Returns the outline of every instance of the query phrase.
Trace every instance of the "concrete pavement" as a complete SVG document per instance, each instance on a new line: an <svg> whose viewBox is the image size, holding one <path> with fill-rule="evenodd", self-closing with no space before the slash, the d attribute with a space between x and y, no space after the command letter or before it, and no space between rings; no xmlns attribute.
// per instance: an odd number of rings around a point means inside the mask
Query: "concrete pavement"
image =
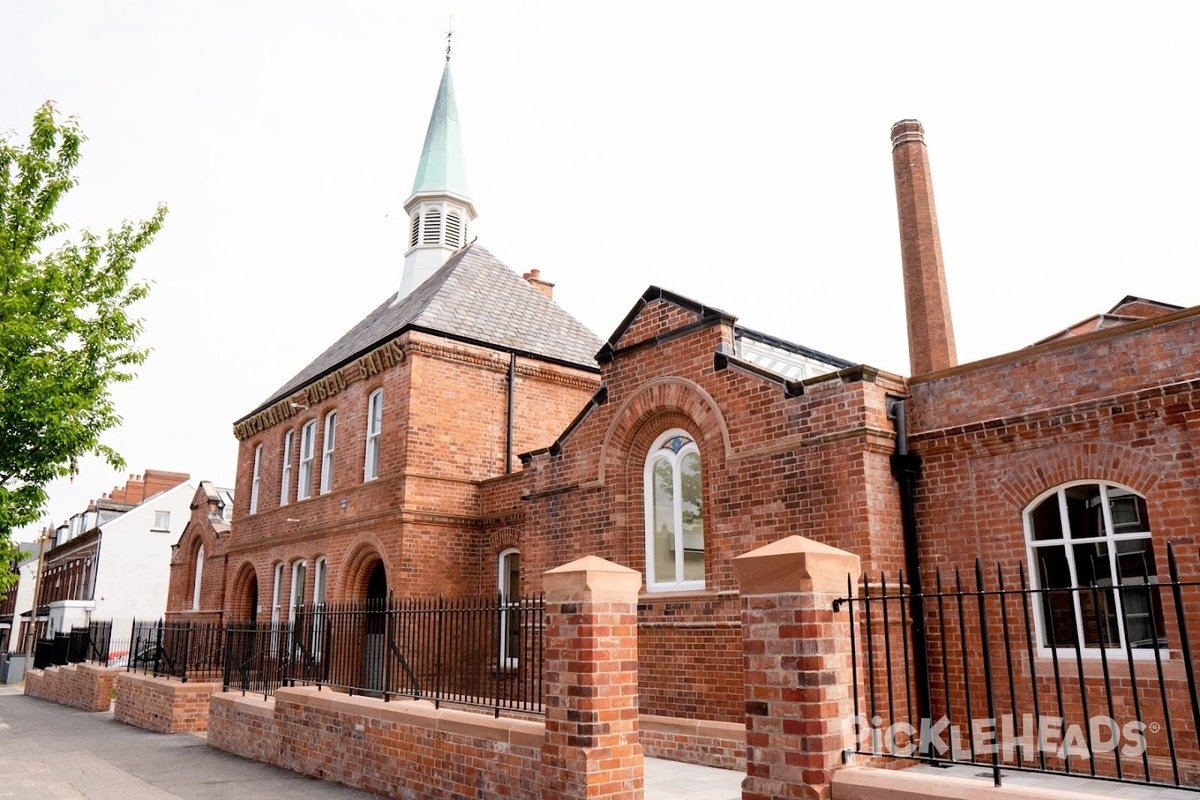
<svg viewBox="0 0 1200 800"><path fill-rule="evenodd" d="M160 735L116 722L111 713L90 713L23 696L20 687L0 686L0 800L309 800L315 798L342 800L374 797L367 793L254 762L208 748L203 735ZM740 800L741 773L647 758L645 800Z"/></svg>

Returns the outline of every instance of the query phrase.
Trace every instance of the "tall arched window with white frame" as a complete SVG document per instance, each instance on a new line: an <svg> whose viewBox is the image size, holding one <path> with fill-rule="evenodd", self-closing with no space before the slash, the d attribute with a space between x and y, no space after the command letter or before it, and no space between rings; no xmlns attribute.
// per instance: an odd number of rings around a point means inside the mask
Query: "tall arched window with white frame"
<svg viewBox="0 0 1200 800"><path fill-rule="evenodd" d="M261 465L262 445L261 443L256 446L254 453L252 475L252 482L249 503L249 514L255 514L258 509L258 504L261 474Z"/></svg>
<svg viewBox="0 0 1200 800"><path fill-rule="evenodd" d="M520 601L520 554L518 548L509 548L500 552L498 560L499 567L498 574L499 600L501 605L500 620L500 663L507 666L516 666L520 653L521 620Z"/></svg>
<svg viewBox="0 0 1200 800"><path fill-rule="evenodd" d="M280 506L287 505L289 501L290 489L292 449L294 431L290 429L284 435L282 450L281 480L280 491Z"/></svg>
<svg viewBox="0 0 1200 800"><path fill-rule="evenodd" d="M301 431L297 493L297 501L311 497L312 487L312 478L316 421L312 420L304 424Z"/></svg>
<svg viewBox="0 0 1200 800"><path fill-rule="evenodd" d="M382 388L371 393L368 399L364 473L364 481L374 480L379 474L380 443L382 423Z"/></svg>
<svg viewBox="0 0 1200 800"><path fill-rule="evenodd" d="M673 428L656 439L646 458L644 476L647 590L654 591L703 589L705 584L704 534L702 504L701 460L697 445L688 432Z"/></svg>
<svg viewBox="0 0 1200 800"><path fill-rule="evenodd" d="M1100 649L1134 650L1134 655L1150 655L1136 652L1166 647L1165 624L1158 590L1151 588L1158 580L1152 537L1145 499L1128 488L1105 482L1077 482L1060 486L1035 500L1024 512L1032 585L1039 590L1036 620L1040 647L1047 649L1080 647L1083 653L1098 654Z"/></svg>
<svg viewBox="0 0 1200 800"><path fill-rule="evenodd" d="M337 416L336 411L331 411L326 415L324 433L322 467L320 487L321 494L327 494L332 490L333 477L334 453L336 438Z"/></svg>
<svg viewBox="0 0 1200 800"><path fill-rule="evenodd" d="M204 562L204 548L202 543L197 548L195 559L193 585L192 610L199 610L200 608L202 579Z"/></svg>

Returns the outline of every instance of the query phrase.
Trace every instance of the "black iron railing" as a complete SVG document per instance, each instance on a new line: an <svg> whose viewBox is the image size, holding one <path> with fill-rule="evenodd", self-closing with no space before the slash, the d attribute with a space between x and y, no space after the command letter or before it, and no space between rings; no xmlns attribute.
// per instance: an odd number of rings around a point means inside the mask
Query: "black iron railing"
<svg viewBox="0 0 1200 800"><path fill-rule="evenodd" d="M403 696L494 709L540 713L542 709L542 680L544 601L540 595L507 601L499 596L451 599L393 599L345 604L323 604L297 608L291 624L232 624L226 630L224 688L268 695L281 685L315 685L384 698Z"/></svg>
<svg viewBox="0 0 1200 800"><path fill-rule="evenodd" d="M159 677L178 678L184 682L191 680L217 680L223 675L225 634L220 624L208 623L149 621L133 621L129 648L125 657L109 661L110 666L123 666L129 671L147 672Z"/></svg>
<svg viewBox="0 0 1200 800"><path fill-rule="evenodd" d="M85 627L73 627L70 634L71 640L69 658L70 663L88 662L107 665L109 658L109 650L112 643L112 620L103 621L93 620Z"/></svg>
<svg viewBox="0 0 1200 800"><path fill-rule="evenodd" d="M867 576L834 604L835 613L848 607L856 716L852 721L856 755L986 766L999 786L1002 770L1053 772L1144 784L1200 788L1200 709L1192 644L1200 633L1185 612L1200 605L1200 581L1181 581L1173 548L1167 546L1168 581L1151 574L1091 586L1043 588L1031 586L1023 566L986 575L977 560L973 576L934 574L934 591L917 596L906 586L903 574L890 583L884 575ZM917 685L912 632L914 600L924 609L928 654L928 686ZM929 708L927 718L914 712L914 708Z"/></svg>

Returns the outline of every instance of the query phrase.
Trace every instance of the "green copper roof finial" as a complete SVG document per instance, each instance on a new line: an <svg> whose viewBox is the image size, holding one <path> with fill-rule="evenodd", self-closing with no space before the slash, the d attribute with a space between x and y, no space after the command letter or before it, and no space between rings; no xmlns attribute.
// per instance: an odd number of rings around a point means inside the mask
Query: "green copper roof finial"
<svg viewBox="0 0 1200 800"><path fill-rule="evenodd" d="M464 198L470 197L466 176L461 138L461 132L449 62L450 49L448 45L446 63L430 120L412 191L413 196L419 193L449 193Z"/></svg>
<svg viewBox="0 0 1200 800"><path fill-rule="evenodd" d="M447 44L445 58L448 63L451 59L451 40L454 32L453 25L453 15L451 14L449 18L449 29L445 32Z"/></svg>

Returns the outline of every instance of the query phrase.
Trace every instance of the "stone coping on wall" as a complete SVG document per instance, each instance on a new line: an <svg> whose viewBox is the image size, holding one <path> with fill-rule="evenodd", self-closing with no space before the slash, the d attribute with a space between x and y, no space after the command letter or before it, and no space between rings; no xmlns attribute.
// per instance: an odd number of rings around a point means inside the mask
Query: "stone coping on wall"
<svg viewBox="0 0 1200 800"><path fill-rule="evenodd" d="M114 706L114 717L117 721L155 732L169 734L207 731L211 696L222 689L221 684L212 682L184 682L140 673L126 672L116 676L117 696Z"/></svg>
<svg viewBox="0 0 1200 800"><path fill-rule="evenodd" d="M640 738L646 756L688 763L738 770L745 770L745 724L719 721L640 714L639 719Z"/></svg>
<svg viewBox="0 0 1200 800"><path fill-rule="evenodd" d="M404 699L382 700L359 695L349 695L313 687L278 688L273 699L267 700L234 692L222 692L214 695L213 701L231 703L239 712L273 718L278 703L292 703L337 713L357 715L382 721L419 727L442 733L465 735L518 746L540 748L544 739L544 722L489 716L477 713L448 708L437 708L431 701Z"/></svg>
<svg viewBox="0 0 1200 800"><path fill-rule="evenodd" d="M835 771L832 782L833 794L838 800L1108 800L1118 795L1132 800L1166 796L1155 794L1159 788L1087 780L1078 776L1023 775L1018 778L1009 773L1003 778L1004 786L994 787L987 766L974 767L972 773L979 773L980 777L965 777L925 770L918 767L898 770L851 766ZM1052 788L1053 783L1058 783L1064 788Z"/></svg>
<svg viewBox="0 0 1200 800"><path fill-rule="evenodd" d="M85 663L62 666L52 666L42 670L29 670L24 677L24 694L91 712L107 711L112 701L112 691L118 670Z"/></svg>

